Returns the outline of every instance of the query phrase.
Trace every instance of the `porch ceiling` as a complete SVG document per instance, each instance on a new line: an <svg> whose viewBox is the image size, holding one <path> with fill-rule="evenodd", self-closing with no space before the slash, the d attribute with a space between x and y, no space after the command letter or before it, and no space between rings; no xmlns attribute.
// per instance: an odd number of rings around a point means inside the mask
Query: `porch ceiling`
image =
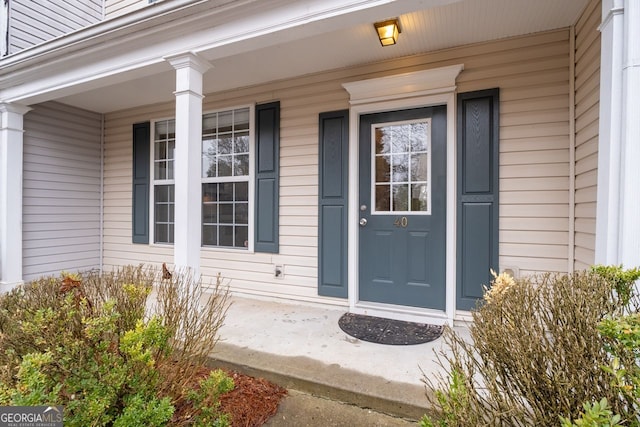
<svg viewBox="0 0 640 427"><path fill-rule="evenodd" d="M575 23L589 0L402 0L377 3L376 7L368 7L315 21L312 20L228 43L210 44L193 50L211 62L214 67L205 74L204 91L208 93L284 79L316 72L384 60L462 45L566 27ZM107 112L172 100L176 74L167 63L160 61L120 73L118 78L94 87L81 87L56 94L58 101L96 112ZM402 32L397 45L383 48L379 45L372 22L399 15ZM259 19L266 14L281 13L282 9L262 9L254 18ZM282 7L293 8L293 4L285 0L272 2ZM232 31L232 21L217 28Z"/></svg>

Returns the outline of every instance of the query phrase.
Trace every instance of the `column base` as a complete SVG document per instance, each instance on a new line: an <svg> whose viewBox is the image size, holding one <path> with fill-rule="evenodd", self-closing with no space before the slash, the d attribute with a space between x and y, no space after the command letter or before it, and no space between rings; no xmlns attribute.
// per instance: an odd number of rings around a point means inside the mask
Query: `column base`
<svg viewBox="0 0 640 427"><path fill-rule="evenodd" d="M24 284L24 282L22 281L12 282L0 281L0 294L2 294L10 291L20 285Z"/></svg>

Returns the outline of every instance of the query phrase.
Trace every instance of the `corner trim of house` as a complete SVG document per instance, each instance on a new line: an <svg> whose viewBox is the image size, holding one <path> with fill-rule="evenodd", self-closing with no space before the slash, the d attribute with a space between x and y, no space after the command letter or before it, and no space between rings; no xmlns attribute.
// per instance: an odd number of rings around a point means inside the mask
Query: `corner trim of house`
<svg viewBox="0 0 640 427"><path fill-rule="evenodd" d="M456 111L455 80L464 68L463 63L450 66L346 83L342 85L350 93L349 158L348 252L349 308L351 312L397 319L439 324L446 323L453 324L455 316L456 252L456 163L455 143L456 123L455 117ZM358 268L359 263L358 244L358 183L359 119L361 115L385 111L435 105L447 105L447 194L446 249L446 299L444 311L359 301Z"/></svg>

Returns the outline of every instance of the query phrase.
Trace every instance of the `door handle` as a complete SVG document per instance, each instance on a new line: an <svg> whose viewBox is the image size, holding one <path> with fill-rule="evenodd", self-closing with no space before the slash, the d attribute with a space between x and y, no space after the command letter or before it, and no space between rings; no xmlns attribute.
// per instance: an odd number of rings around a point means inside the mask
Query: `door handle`
<svg viewBox="0 0 640 427"><path fill-rule="evenodd" d="M364 227L365 226L366 226L368 222L366 218L361 218L359 221L360 226Z"/></svg>

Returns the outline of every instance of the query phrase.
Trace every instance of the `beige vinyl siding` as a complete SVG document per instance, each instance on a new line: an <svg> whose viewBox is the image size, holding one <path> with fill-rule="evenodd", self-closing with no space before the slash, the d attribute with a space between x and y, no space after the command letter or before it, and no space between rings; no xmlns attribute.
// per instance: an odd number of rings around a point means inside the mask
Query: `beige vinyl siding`
<svg viewBox="0 0 640 427"><path fill-rule="evenodd" d="M501 128L500 157L500 265L519 268L523 274L541 271L566 271L568 250L569 98L569 30L562 30L441 51L312 75L269 84L207 95L204 100L204 111L278 99L281 103L281 141L280 254L268 254L202 249L202 271L208 281L218 273L229 279L234 292L321 302L346 304L345 300L317 297L318 153L318 113L349 108L348 95L341 85L346 82L461 63L466 67L458 79L458 90L462 92L500 87ZM105 201L105 263L116 265L145 258L157 263L170 258L158 255L158 247L131 244L131 125L137 121L172 116L173 103L107 115ZM284 278L274 279L273 274L275 264L284 266ZM116 206L121 221L113 221L110 216Z"/></svg>
<svg viewBox="0 0 640 427"><path fill-rule="evenodd" d="M101 115L58 103L50 102L33 106L33 110L26 114L24 120L23 239L23 279L29 280L48 274L59 274L61 270L74 271L98 268L100 264L100 143Z"/></svg>
<svg viewBox="0 0 640 427"><path fill-rule="evenodd" d="M151 4L158 3L165 0L104 0L105 4L105 19L109 19L129 13L147 6Z"/></svg>
<svg viewBox="0 0 640 427"><path fill-rule="evenodd" d="M102 0L70 0L48 1L18 0L10 0L9 5L9 18L8 53L14 53L71 32L102 20L103 16Z"/></svg>
<svg viewBox="0 0 640 427"><path fill-rule="evenodd" d="M599 120L600 42L600 33L598 26L601 20L601 2L597 0L592 0L578 21L575 27L576 48L575 57L575 126L576 136L575 141L576 147L575 180L576 186L575 201L575 269L585 269L594 262L595 242L595 230L597 179L598 137Z"/></svg>

